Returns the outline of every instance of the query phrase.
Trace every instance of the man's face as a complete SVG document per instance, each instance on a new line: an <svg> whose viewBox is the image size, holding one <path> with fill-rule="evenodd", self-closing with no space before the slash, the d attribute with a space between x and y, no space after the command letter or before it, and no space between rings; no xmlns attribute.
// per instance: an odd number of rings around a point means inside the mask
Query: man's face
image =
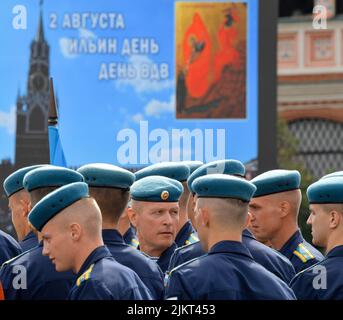
<svg viewBox="0 0 343 320"><path fill-rule="evenodd" d="M28 211L29 211L27 204L22 200L18 194L13 194L13 195L9 197L9 207L11 212L12 222L16 231L19 240L22 240L25 236L25 231L27 228L28 221L27 220Z"/></svg>
<svg viewBox="0 0 343 320"><path fill-rule="evenodd" d="M170 203L150 202L143 202L137 215L136 226L140 242L145 244L158 250L164 251L166 249L171 246L175 239L177 229L179 221L179 206L177 202Z"/></svg>
<svg viewBox="0 0 343 320"><path fill-rule="evenodd" d="M321 205L317 204L312 204L314 205L310 205L310 215L307 221L307 224L311 225L312 231L312 240L313 244L314 244L321 247L326 247L327 243L328 236L330 228L329 227L330 219L330 215L324 209Z"/></svg>
<svg viewBox="0 0 343 320"><path fill-rule="evenodd" d="M62 226L60 220L55 220L56 216L46 224L43 228L41 232L42 237L43 241L43 255L48 256L51 261L55 266L56 271L60 272L74 269L73 268L73 261L74 255L72 239L67 227L66 226Z"/></svg>
<svg viewBox="0 0 343 320"><path fill-rule="evenodd" d="M251 215L250 228L254 235L259 239L268 240L272 238L275 234L281 227L281 221L279 213L280 209L278 205L278 202L273 199L272 200L272 196L261 196L263 197L252 198L249 204L249 211Z"/></svg>

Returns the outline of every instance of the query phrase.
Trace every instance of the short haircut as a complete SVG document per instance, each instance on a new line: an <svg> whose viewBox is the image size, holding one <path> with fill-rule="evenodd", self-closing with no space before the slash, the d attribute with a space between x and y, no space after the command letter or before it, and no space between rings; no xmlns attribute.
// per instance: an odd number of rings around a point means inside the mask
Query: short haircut
<svg viewBox="0 0 343 320"><path fill-rule="evenodd" d="M61 212L55 216L59 222L61 229L68 228L71 223L78 223L85 231L88 237L93 239L97 239L101 238L102 223L102 219L100 209L97 203L93 197L87 197L89 198L84 198L77 201L70 206L66 208Z"/></svg>
<svg viewBox="0 0 343 320"><path fill-rule="evenodd" d="M343 216L343 204L341 203L335 203L331 204L320 204L320 206L322 206L325 212L330 213L332 211L336 211L342 214Z"/></svg>
<svg viewBox="0 0 343 320"><path fill-rule="evenodd" d="M130 193L127 189L113 188L89 187L90 196L94 198L98 204L102 214L103 220L114 223L117 223L120 217L123 213L127 206L130 197Z"/></svg>
<svg viewBox="0 0 343 320"><path fill-rule="evenodd" d="M227 198L207 198L198 198L198 207L202 208L206 208L210 213L217 225L225 228L225 226L232 226L243 227L246 222L248 211L248 207L249 203L245 201L239 199Z"/></svg>

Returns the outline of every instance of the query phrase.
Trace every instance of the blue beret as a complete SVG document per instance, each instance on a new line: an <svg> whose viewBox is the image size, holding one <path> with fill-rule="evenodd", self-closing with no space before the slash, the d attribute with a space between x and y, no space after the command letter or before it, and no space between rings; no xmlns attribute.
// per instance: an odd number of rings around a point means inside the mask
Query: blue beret
<svg viewBox="0 0 343 320"><path fill-rule="evenodd" d="M85 182L77 182L76 183L72 183L59 188L42 198L33 208L30 213L28 217L31 224L40 232L47 222L64 209L81 199L89 197L88 186Z"/></svg>
<svg viewBox="0 0 343 320"><path fill-rule="evenodd" d="M310 204L315 204L338 203L343 203L343 176L339 177L332 177L328 179L322 179L310 185L307 190L307 196Z"/></svg>
<svg viewBox="0 0 343 320"><path fill-rule="evenodd" d="M16 171L6 178L3 184L4 189L7 196L8 197L21 190L24 188L23 183L23 179L26 174L32 170L46 165L35 165L33 166L25 167L20 169Z"/></svg>
<svg viewBox="0 0 343 320"><path fill-rule="evenodd" d="M256 190L256 187L251 183L242 178L237 177L224 174L212 174L200 177L194 180L192 184L192 188L196 194L199 198L203 197L210 198L230 198L239 199L244 201L249 202L251 198Z"/></svg>
<svg viewBox="0 0 343 320"><path fill-rule="evenodd" d="M132 185L131 190L131 198L138 201L157 202L177 202L179 199L183 191L183 186L179 181L165 177L161 176L150 176L141 179L137 181Z"/></svg>
<svg viewBox="0 0 343 320"><path fill-rule="evenodd" d="M79 173L73 170L67 168L54 166L45 166L30 171L24 176L23 183L24 188L29 192L39 188L50 187L60 187L67 184L77 182L84 182L83 176Z"/></svg>
<svg viewBox="0 0 343 320"><path fill-rule="evenodd" d="M208 163L201 166L192 173L188 179L187 182L188 187L191 192L195 192L192 189L192 184L195 179L202 176L209 174L217 174L236 175L244 177L245 173L245 167L240 161L231 159L225 160L219 160Z"/></svg>
<svg viewBox="0 0 343 320"><path fill-rule="evenodd" d="M189 166L181 162L160 162L162 163L157 163L140 170L135 173L136 181L141 179L145 177L158 175L159 176L163 176L172 179L180 181L186 181L190 173Z"/></svg>
<svg viewBox="0 0 343 320"><path fill-rule="evenodd" d="M322 179L330 178L335 177L343 177L343 171L336 171L338 172L334 172L326 175L321 178Z"/></svg>
<svg viewBox="0 0 343 320"><path fill-rule="evenodd" d="M188 166L190 170L190 175L197 169L203 165L203 162L199 161L182 161L182 163L188 165Z"/></svg>
<svg viewBox="0 0 343 320"><path fill-rule="evenodd" d="M83 175L87 184L91 187L118 188L125 189L129 189L135 180L135 175L129 171L114 165L101 163L93 163L95 164L90 164L80 167L77 171Z"/></svg>
<svg viewBox="0 0 343 320"><path fill-rule="evenodd" d="M257 187L256 193L255 191L254 197L258 197L267 195L277 193L299 189L300 185L301 179L300 173L296 170L283 170L280 169L276 170L271 170L257 176L250 181Z"/></svg>

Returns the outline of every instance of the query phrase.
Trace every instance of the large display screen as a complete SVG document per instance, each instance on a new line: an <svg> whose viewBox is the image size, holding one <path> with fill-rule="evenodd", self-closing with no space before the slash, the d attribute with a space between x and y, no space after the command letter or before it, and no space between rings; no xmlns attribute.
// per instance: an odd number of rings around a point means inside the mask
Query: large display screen
<svg viewBox="0 0 343 320"><path fill-rule="evenodd" d="M207 1L137 0L96 1L84 0L34 1L30 0L14 1L6 0L0 2L0 26L2 42L0 53L0 158L15 161L18 101L21 114L27 114L22 123L28 132L37 132L43 128L39 121L47 122L48 88L48 77L53 77L59 112L59 134L68 166L77 166L92 162L106 162L128 167L138 167L159 161L200 160L206 162L217 159L234 158L245 162L258 158L258 1ZM45 42L49 49L46 53L43 46L32 46L33 42Z"/></svg>

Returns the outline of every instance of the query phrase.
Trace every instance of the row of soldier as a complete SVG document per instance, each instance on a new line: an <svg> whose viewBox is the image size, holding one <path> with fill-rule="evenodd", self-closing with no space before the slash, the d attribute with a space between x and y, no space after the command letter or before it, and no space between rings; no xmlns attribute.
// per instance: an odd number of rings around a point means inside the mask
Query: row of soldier
<svg viewBox="0 0 343 320"><path fill-rule="evenodd" d="M274 170L262 174L249 181L244 178L245 166L237 160L220 160L206 164L196 161L158 163L133 173L117 166L106 164L89 164L75 170L48 165L40 165L22 168L11 175L3 182L19 243L1 230L0 237L0 295L9 300L56 299L62 300L99 299L134 300L159 299L199 300L214 299L343 299L343 277L341 267L343 260L343 172L337 172L326 176L311 185L306 192L311 207L308 222L312 227L313 243L325 249L326 257L304 240L297 223L302 198L300 188L301 178L298 171ZM325 283L321 285L314 281L318 274L318 266L324 269Z"/></svg>

